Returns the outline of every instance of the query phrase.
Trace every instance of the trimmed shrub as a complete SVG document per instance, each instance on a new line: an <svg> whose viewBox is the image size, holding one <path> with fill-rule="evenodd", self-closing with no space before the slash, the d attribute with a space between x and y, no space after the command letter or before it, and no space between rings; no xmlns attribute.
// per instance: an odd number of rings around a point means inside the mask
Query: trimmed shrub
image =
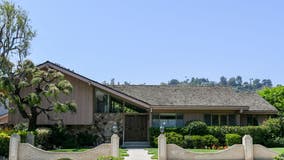
<svg viewBox="0 0 284 160"><path fill-rule="evenodd" d="M166 133L167 141L168 144L175 144L182 147L184 146L184 139L183 135L179 134L175 132L168 132L170 133Z"/></svg>
<svg viewBox="0 0 284 160"><path fill-rule="evenodd" d="M227 146L231 146L235 144L241 144L242 140L242 137L240 135L236 134L226 134L225 137L225 139Z"/></svg>
<svg viewBox="0 0 284 160"><path fill-rule="evenodd" d="M96 160L123 160L123 158L119 158L111 156L103 156L101 157L100 157Z"/></svg>
<svg viewBox="0 0 284 160"><path fill-rule="evenodd" d="M85 132L81 132L77 134L77 141L79 146L93 146L97 139L97 136L91 134L86 131Z"/></svg>
<svg viewBox="0 0 284 160"><path fill-rule="evenodd" d="M168 132L170 133L165 133L165 135L167 139L167 144L175 144L179 146L184 147L185 145L183 135L179 134L175 132ZM158 137L154 137L154 139L152 143L152 146L157 147L158 145Z"/></svg>
<svg viewBox="0 0 284 160"><path fill-rule="evenodd" d="M9 148L9 142L10 136L8 134L4 133L0 133L0 156L4 156L6 157L8 156Z"/></svg>
<svg viewBox="0 0 284 160"><path fill-rule="evenodd" d="M184 138L186 145L186 147L193 148L212 148L213 146L217 146L218 144L218 139L215 137L211 135L199 136L201 135L193 135L191 136L185 136Z"/></svg>
<svg viewBox="0 0 284 160"><path fill-rule="evenodd" d="M281 154L275 157L274 160L284 160L284 153L281 153Z"/></svg>
<svg viewBox="0 0 284 160"><path fill-rule="evenodd" d="M208 131L206 123L201 121L193 121L189 123L186 127L188 130L189 135L204 135L208 134Z"/></svg>
<svg viewBox="0 0 284 160"><path fill-rule="evenodd" d="M219 140L220 145L226 145L226 139L225 135L228 134L237 134L241 136L242 137L247 134L248 134L253 137L253 142L257 144L265 144L265 138L264 138L266 134L266 128L262 126L209 126L208 128L209 134L213 135L215 137Z"/></svg>
<svg viewBox="0 0 284 160"><path fill-rule="evenodd" d="M150 140L150 145L153 147L157 147L157 138L160 134L160 129L158 128L151 127L153 128L149 128ZM176 128L172 127L174 128L165 128L165 133L174 132L183 136L188 134L188 132L187 128L183 127L185 128Z"/></svg>
<svg viewBox="0 0 284 160"><path fill-rule="evenodd" d="M49 129L47 128L40 128L36 130L36 136L35 141L36 139L36 145L40 145L42 147L40 148L47 149L52 149L52 143L51 145L50 140L52 133L53 132Z"/></svg>

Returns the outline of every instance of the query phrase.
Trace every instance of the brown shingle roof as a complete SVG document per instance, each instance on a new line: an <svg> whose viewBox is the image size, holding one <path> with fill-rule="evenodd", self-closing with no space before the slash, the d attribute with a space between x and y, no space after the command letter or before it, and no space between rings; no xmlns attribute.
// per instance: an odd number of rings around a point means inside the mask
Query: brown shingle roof
<svg viewBox="0 0 284 160"><path fill-rule="evenodd" d="M154 107L157 106L186 106L190 107L195 106L203 107L201 106L212 107L216 106L231 107L248 107L250 111L271 111L276 112L277 110L271 105L255 93L251 93L235 92L232 88L228 87L212 87L180 86L155 85L116 85L110 86L114 89L141 100L149 104Z"/></svg>

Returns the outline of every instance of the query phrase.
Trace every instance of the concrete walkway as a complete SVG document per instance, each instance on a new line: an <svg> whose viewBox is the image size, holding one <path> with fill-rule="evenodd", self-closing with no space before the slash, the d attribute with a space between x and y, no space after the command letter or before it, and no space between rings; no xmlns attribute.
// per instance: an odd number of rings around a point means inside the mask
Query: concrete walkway
<svg viewBox="0 0 284 160"><path fill-rule="evenodd" d="M129 157L125 157L125 160L151 160L151 155L148 154L148 151L147 151L143 149L126 149L128 150L127 152L129 155Z"/></svg>

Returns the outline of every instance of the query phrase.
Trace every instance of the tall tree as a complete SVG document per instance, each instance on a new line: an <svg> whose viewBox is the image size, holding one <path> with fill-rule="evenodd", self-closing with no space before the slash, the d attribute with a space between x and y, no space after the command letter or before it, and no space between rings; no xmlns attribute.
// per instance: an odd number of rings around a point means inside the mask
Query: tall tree
<svg viewBox="0 0 284 160"><path fill-rule="evenodd" d="M24 60L26 56L30 54L29 50L31 41L34 37L35 33L30 25L30 21L25 11L20 7L7 1L3 1L0 5L0 102L7 108L12 111L17 110L23 118L27 119L29 123L29 130L35 130L36 128L37 117L41 114L45 114L50 120L49 112L56 111L58 112L75 111L76 105L71 102L61 102L58 97L61 95L70 93L72 89L72 85L67 81L61 73L51 69L41 70L35 66L30 60ZM44 102L49 105L46 107L42 107ZM10 59L13 58L14 62Z"/></svg>
<svg viewBox="0 0 284 160"><path fill-rule="evenodd" d="M219 85L224 86L228 85L227 84L227 78L223 76L219 78L221 79L220 80Z"/></svg>
<svg viewBox="0 0 284 160"><path fill-rule="evenodd" d="M242 83L242 77L241 76L237 76L236 79L236 85L238 86L242 86L243 81Z"/></svg>
<svg viewBox="0 0 284 160"><path fill-rule="evenodd" d="M16 56L21 60L29 54L30 43L33 38L34 38L35 34L30 24L30 21L26 13L21 7L17 6L14 4L7 1L3 1L0 5L0 76L7 75L6 70L8 69L14 64L10 63L9 58L12 56Z"/></svg>
<svg viewBox="0 0 284 160"><path fill-rule="evenodd" d="M231 77L228 81L228 85L234 87L237 85L236 80L236 78L235 77Z"/></svg>
<svg viewBox="0 0 284 160"><path fill-rule="evenodd" d="M169 81L168 84L169 85L178 85L180 83L177 79L173 79Z"/></svg>
<svg viewBox="0 0 284 160"><path fill-rule="evenodd" d="M71 101L62 101L61 97L69 94L72 90L72 86L70 82L64 79L64 75L61 73L55 70L47 68L48 69L40 69L34 65L32 61L26 60L21 63L13 73L11 70L14 68L10 68L10 72L9 77L0 77L0 89L4 90L8 94L1 94L0 99L3 104L11 111L17 110L23 118L28 120L29 123L28 130L33 131L37 128L37 119L40 114L44 114L49 120L57 120L50 116L50 112L55 112L62 113L70 111L75 113L76 109L76 104ZM8 100L10 105L5 102Z"/></svg>
<svg viewBox="0 0 284 160"><path fill-rule="evenodd" d="M267 87L257 92L261 96L271 104L277 108L283 115L284 111L284 86L280 85L277 86L272 88L269 88Z"/></svg>

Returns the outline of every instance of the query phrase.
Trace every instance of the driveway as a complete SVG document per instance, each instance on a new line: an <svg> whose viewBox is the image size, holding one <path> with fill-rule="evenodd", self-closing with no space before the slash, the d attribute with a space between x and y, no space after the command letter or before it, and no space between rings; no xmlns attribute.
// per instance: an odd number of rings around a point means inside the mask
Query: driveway
<svg viewBox="0 0 284 160"><path fill-rule="evenodd" d="M140 149L126 149L128 150L127 152L129 155L129 157L125 157L125 160L151 160L151 155L149 155L147 151L141 148L142 149L138 148Z"/></svg>

